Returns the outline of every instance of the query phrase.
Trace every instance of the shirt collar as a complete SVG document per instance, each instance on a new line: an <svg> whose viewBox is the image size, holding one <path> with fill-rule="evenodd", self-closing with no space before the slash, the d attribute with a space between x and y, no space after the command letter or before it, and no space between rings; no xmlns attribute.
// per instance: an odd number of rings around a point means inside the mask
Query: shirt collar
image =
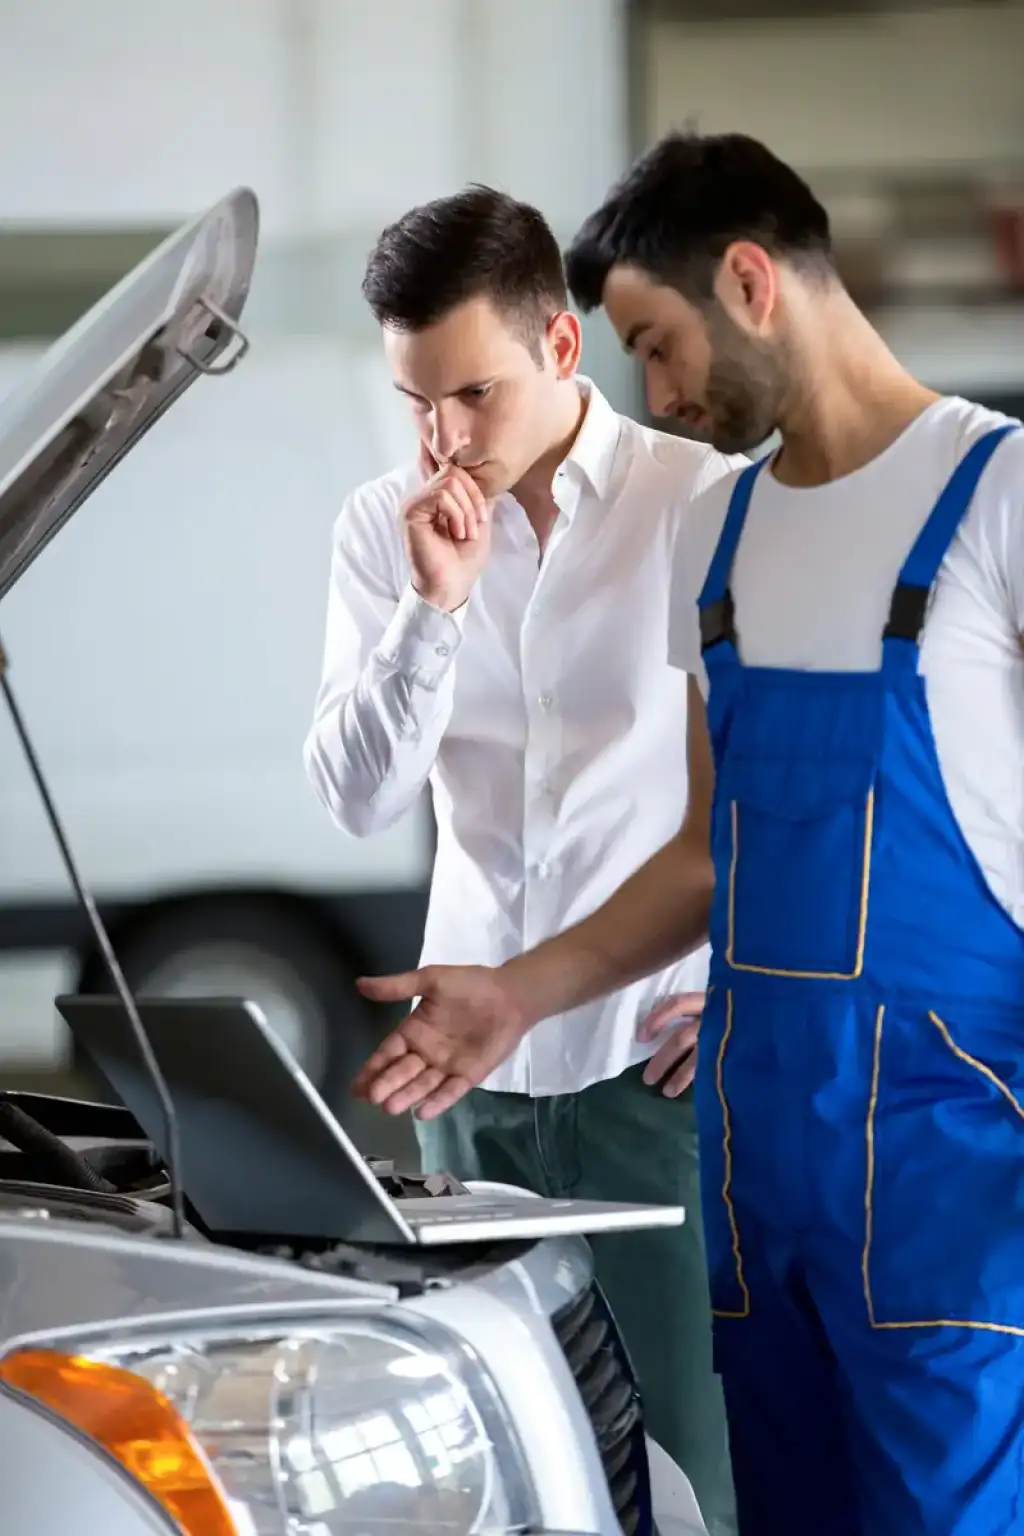
<svg viewBox="0 0 1024 1536"><path fill-rule="evenodd" d="M560 468L571 476L579 475L587 482L600 499L608 494L621 428L620 418L594 383L587 377L577 377L581 395L587 402L587 410L573 445Z"/></svg>
<svg viewBox="0 0 1024 1536"><path fill-rule="evenodd" d="M574 518L583 490L590 490L600 502L606 499L610 490L615 459L622 428L621 419L597 387L589 378L578 375L576 381L581 397L587 401L587 409L574 443L555 474L553 488L554 499L561 515L569 522ZM518 521L514 520L512 526L517 527ZM507 499L514 501L510 492Z"/></svg>

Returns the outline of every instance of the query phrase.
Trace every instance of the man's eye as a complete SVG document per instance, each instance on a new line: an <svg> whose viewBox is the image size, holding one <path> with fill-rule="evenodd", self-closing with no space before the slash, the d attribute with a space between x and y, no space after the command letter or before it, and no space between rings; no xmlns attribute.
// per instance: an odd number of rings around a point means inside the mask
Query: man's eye
<svg viewBox="0 0 1024 1536"><path fill-rule="evenodd" d="M470 400L479 400L485 398L490 392L490 385L485 386L481 385L463 391L463 397Z"/></svg>

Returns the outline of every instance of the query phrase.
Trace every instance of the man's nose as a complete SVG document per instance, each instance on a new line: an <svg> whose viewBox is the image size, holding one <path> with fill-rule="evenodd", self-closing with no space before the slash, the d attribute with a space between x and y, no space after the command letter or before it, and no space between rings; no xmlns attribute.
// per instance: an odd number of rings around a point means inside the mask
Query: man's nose
<svg viewBox="0 0 1024 1536"><path fill-rule="evenodd" d="M468 445L469 435L461 413L457 410L440 406L434 410L431 446L435 458L440 462L447 462L457 457L458 453Z"/></svg>
<svg viewBox="0 0 1024 1536"><path fill-rule="evenodd" d="M645 375L646 391L648 407L652 415L662 417L674 416L678 409L677 394L670 381L658 370L647 368Z"/></svg>

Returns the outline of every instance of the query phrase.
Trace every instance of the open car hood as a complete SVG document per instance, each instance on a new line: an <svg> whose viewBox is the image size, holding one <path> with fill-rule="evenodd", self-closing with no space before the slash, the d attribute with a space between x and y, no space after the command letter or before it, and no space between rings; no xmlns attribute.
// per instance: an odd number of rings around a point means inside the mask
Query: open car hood
<svg viewBox="0 0 1024 1536"><path fill-rule="evenodd" d="M51 537L108 472L200 373L225 373L239 361L248 344L236 325L248 295L258 240L258 203L250 189L237 189L167 239L51 346L25 380L0 402L0 598L12 586Z"/></svg>

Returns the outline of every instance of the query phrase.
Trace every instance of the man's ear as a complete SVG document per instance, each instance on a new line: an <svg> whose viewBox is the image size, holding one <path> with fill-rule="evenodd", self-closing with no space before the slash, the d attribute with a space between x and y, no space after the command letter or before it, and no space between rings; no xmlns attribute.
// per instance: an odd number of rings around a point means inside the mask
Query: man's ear
<svg viewBox="0 0 1024 1536"><path fill-rule="evenodd" d="M582 348L582 335L579 320L571 311L564 310L558 312L548 323L545 336L545 346L553 362L559 378L568 379L574 376L579 366Z"/></svg>
<svg viewBox="0 0 1024 1536"><path fill-rule="evenodd" d="M778 272L774 260L763 247L752 241L736 241L727 248L719 265L715 280L715 293L730 319L748 334L762 335L769 330L776 310L779 289Z"/></svg>

